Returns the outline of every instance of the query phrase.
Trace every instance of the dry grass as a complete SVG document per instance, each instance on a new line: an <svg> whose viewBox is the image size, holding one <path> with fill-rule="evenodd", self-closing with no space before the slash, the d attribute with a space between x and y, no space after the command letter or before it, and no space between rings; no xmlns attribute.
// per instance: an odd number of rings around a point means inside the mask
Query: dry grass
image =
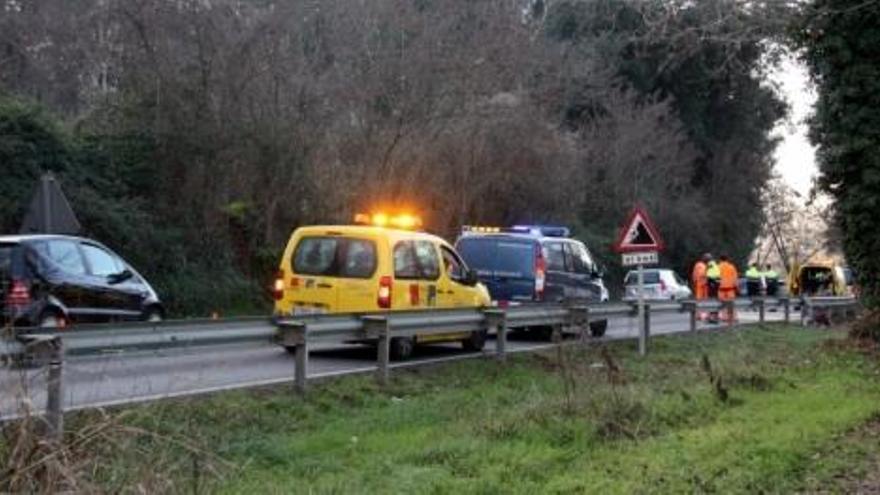
<svg viewBox="0 0 880 495"><path fill-rule="evenodd" d="M37 412L28 397L26 373L18 373L21 377L15 393L20 404L19 419L0 425L0 493L117 493L121 491L140 493L160 493L186 491L200 494L205 480L218 478L229 465L195 441L184 437L159 434L146 428L129 424L130 411L109 413L103 410L97 410L69 415L68 427L58 439L53 439L45 418ZM122 457L140 456L142 460L136 469L120 473L111 468L112 460ZM177 474L173 480L166 474L173 471ZM16 372L7 366L3 371Z"/></svg>

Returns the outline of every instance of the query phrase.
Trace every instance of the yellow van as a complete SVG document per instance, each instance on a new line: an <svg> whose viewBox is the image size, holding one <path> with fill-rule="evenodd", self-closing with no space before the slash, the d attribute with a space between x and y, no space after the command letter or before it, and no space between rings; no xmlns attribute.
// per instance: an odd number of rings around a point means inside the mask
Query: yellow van
<svg viewBox="0 0 880 495"><path fill-rule="evenodd" d="M413 221L390 222L383 216L377 219L377 225L317 226L300 227L294 231L283 254L273 289L276 316L292 316L328 313L357 313L437 308L484 307L490 304L489 293L450 244L437 236L387 225L412 226ZM415 344L443 341L460 341L467 350L482 350L485 340L485 331L391 339L391 351L393 358L402 359L411 355Z"/></svg>
<svg viewBox="0 0 880 495"><path fill-rule="evenodd" d="M851 270L832 261L812 261L801 265L796 265L789 274L788 287L791 296L842 296L853 295Z"/></svg>

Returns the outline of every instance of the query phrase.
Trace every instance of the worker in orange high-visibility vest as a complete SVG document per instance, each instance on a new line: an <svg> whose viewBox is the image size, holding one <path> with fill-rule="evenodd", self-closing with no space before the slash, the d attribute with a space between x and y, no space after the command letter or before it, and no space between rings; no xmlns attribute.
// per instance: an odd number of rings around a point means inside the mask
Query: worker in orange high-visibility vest
<svg viewBox="0 0 880 495"><path fill-rule="evenodd" d="M703 300L708 298L708 294L709 292L707 275L708 265L712 258L711 254L705 253L700 260L695 263L691 276L695 300ZM698 311L698 319L703 320L707 319L707 314L703 311Z"/></svg>
<svg viewBox="0 0 880 495"><path fill-rule="evenodd" d="M723 255L720 258L719 268L720 272L720 279L718 295L718 299L723 302L735 300L737 295L738 279L739 277L737 269L727 256ZM731 305L726 313L726 319L731 322L736 321L735 309Z"/></svg>

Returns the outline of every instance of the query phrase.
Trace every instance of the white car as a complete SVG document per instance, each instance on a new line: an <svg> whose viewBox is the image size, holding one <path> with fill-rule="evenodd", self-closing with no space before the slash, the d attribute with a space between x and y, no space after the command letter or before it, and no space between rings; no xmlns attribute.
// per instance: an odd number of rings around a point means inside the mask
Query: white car
<svg viewBox="0 0 880 495"><path fill-rule="evenodd" d="M644 298L651 300L677 300L688 299L692 297L692 292L685 281L671 269L645 269L644 274ZM625 290L624 301L633 301L638 299L638 272L634 270L627 273L624 284Z"/></svg>

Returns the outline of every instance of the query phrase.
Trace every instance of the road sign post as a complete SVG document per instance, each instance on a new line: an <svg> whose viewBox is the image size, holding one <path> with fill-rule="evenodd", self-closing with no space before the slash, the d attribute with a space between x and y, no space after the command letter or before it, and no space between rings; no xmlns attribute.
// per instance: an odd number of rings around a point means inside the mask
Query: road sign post
<svg viewBox="0 0 880 495"><path fill-rule="evenodd" d="M644 285L644 266L659 263L659 251L663 250L664 244L657 230L644 210L637 206L631 213L627 222L621 231L615 246L616 251L622 254L622 266L636 266L638 279L637 288L637 315L639 327L639 336L638 340L639 354L645 356L648 350L648 332Z"/></svg>
<svg viewBox="0 0 880 495"><path fill-rule="evenodd" d="M647 327L645 317L644 282L644 265L639 264L637 268L638 272L638 310L639 336L638 340L639 354L644 357L647 353L647 342L648 338L647 331Z"/></svg>

